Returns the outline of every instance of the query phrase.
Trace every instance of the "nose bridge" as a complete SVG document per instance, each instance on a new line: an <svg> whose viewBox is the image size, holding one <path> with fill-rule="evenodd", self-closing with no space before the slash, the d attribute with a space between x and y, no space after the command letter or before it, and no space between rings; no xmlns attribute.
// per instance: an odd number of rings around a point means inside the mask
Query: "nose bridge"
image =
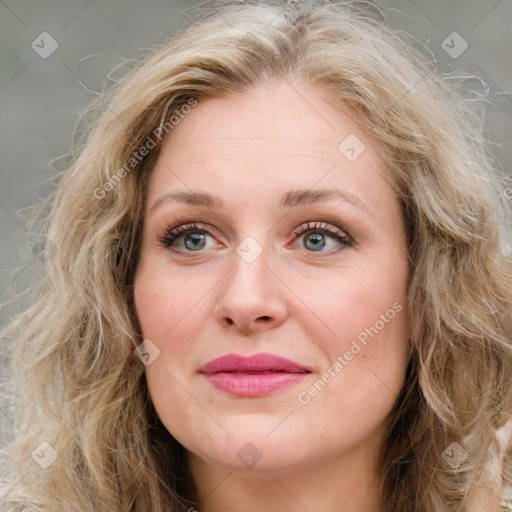
<svg viewBox="0 0 512 512"><path fill-rule="evenodd" d="M272 266L272 260L275 255L271 254L272 246L270 242L271 236L269 229L269 223L271 219L267 221L261 211L254 207L255 204L262 204L261 201L251 201L245 199L240 203L240 207L237 222L237 228L240 235L240 240L235 248L232 260L233 268L232 272L242 277L242 281L246 280L250 282L258 274L262 275L269 271L268 266ZM254 205L249 209L249 204Z"/></svg>
<svg viewBox="0 0 512 512"><path fill-rule="evenodd" d="M273 256L267 243L264 247L251 236L247 236L237 247L232 256L232 268L219 297L216 309L216 317L225 327L235 325L244 332L277 325L283 321L286 316L286 305L279 289L279 280L275 277L272 267Z"/></svg>
<svg viewBox="0 0 512 512"><path fill-rule="evenodd" d="M272 255L270 255L268 246L264 246L251 236L247 236L236 248L232 262L233 266L227 292L238 294L240 300L249 301L250 297L258 298L257 297L268 292L268 286L271 286L270 279L271 272L270 270Z"/></svg>

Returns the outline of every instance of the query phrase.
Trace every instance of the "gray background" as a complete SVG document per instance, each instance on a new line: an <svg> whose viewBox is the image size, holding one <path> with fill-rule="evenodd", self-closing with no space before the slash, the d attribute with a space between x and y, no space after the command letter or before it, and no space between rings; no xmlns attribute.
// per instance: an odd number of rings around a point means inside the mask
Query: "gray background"
<svg viewBox="0 0 512 512"><path fill-rule="evenodd" d="M139 55L138 50L159 42L194 14L193 7L207 2L187 0L82 0L58 1L0 0L0 230L0 303L5 305L0 310L0 327L29 301L30 294L18 295L38 278L35 268L18 266L22 257L29 251L26 221L42 198L46 196L51 186L49 179L56 173L50 162L71 150L71 135L80 113L103 87L109 71L123 59ZM489 137L497 144L495 152L507 174L512 175L512 149L510 138L512 123L512 99L510 94L512 79L511 47L512 0L454 1L387 0L373 2L382 9L389 24L395 29L408 32L427 45L439 61L439 71L455 73L464 72L481 78L490 88L484 123ZM470 44L468 48L459 58L453 58L442 48L442 42L455 30ZM48 32L58 43L58 49L46 59L41 58L30 45L43 32ZM482 90L484 86L475 79L467 85Z"/></svg>

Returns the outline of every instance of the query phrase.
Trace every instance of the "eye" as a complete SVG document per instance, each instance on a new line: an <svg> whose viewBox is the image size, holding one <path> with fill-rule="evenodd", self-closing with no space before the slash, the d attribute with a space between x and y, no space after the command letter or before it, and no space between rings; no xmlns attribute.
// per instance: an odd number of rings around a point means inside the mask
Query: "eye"
<svg viewBox="0 0 512 512"><path fill-rule="evenodd" d="M352 246L352 242L349 236L337 227L321 222L310 222L301 226L297 229L293 231L294 241L303 235L303 243L306 248L310 249L314 252L330 252L328 251L321 250L328 245L325 240L326 237L333 239L339 244L344 247L348 247Z"/></svg>
<svg viewBox="0 0 512 512"><path fill-rule="evenodd" d="M193 222L180 225L174 228L167 226L163 236L159 237L159 243L166 248L173 248L178 251L185 252L190 252L199 251L206 247L206 237L212 237L212 236L208 228L204 224ZM175 248L176 242L182 238L185 245L185 250L183 247Z"/></svg>
<svg viewBox="0 0 512 512"><path fill-rule="evenodd" d="M163 234L159 238L159 244L174 251L182 254L186 256L194 256L190 253L197 252L204 252L201 250L217 247L220 245L217 241L213 243L207 248L207 237L215 239L210 228L204 224L196 222L192 222L180 225L176 218L177 227L166 226ZM326 242L326 238L333 240L342 247L348 247L352 246L352 239L344 232L335 226L322 222L308 222L293 231L293 244L298 238L303 237L304 245L309 252L332 252L323 250L326 246L331 245Z"/></svg>

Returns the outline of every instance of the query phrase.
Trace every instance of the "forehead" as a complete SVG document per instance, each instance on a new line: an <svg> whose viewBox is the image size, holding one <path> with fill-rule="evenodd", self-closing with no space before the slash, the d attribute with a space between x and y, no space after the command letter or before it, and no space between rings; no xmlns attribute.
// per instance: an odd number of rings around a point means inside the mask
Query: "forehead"
<svg viewBox="0 0 512 512"><path fill-rule="evenodd" d="M396 201L377 144L370 139L349 109L335 106L323 92L309 85L291 84L283 81L267 86L261 85L235 95L199 100L198 105L178 123L164 140L150 180L149 201L154 201L160 194L173 190L213 190L217 195L235 197L239 201L264 201L275 195L281 196L288 190L300 188L341 188L359 197L378 211L389 210L389 202Z"/></svg>

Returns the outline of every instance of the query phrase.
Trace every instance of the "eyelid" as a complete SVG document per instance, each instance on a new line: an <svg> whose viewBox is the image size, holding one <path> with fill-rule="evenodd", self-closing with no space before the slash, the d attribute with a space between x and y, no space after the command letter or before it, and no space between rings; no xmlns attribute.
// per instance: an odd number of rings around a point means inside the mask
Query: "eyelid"
<svg viewBox="0 0 512 512"><path fill-rule="evenodd" d="M297 228L292 231L295 240L297 238L308 231L322 231L331 235L332 236L336 236L342 239L352 239L345 231L334 224L321 221L310 221L303 223Z"/></svg>
<svg viewBox="0 0 512 512"><path fill-rule="evenodd" d="M176 219L171 223L166 223L161 235L158 236L159 244L167 248L170 248L170 243L166 245L166 241L172 238L171 242L182 234L185 234L190 231L200 231L205 232L213 238L215 238L216 231L210 226L201 222L192 220L183 222L185 221Z"/></svg>
<svg viewBox="0 0 512 512"><path fill-rule="evenodd" d="M220 245L224 245L216 239L219 238L216 229L209 225L191 218L183 219L174 218L174 222L166 224L163 232L158 238L158 244L176 253L192 257L196 257L205 253L205 250L193 251L189 251L172 247L174 241L190 232L203 232L215 239ZM324 251L309 251L303 248L301 250L307 253L322 255L331 255L345 248L354 246L355 242L349 233L343 228L341 228L334 223L317 220L315 221L304 221L296 228L291 232L292 240L288 243L287 247L292 244L301 236L309 231L315 231L320 232L336 240L340 244L340 248ZM335 222L339 225L339 220Z"/></svg>

